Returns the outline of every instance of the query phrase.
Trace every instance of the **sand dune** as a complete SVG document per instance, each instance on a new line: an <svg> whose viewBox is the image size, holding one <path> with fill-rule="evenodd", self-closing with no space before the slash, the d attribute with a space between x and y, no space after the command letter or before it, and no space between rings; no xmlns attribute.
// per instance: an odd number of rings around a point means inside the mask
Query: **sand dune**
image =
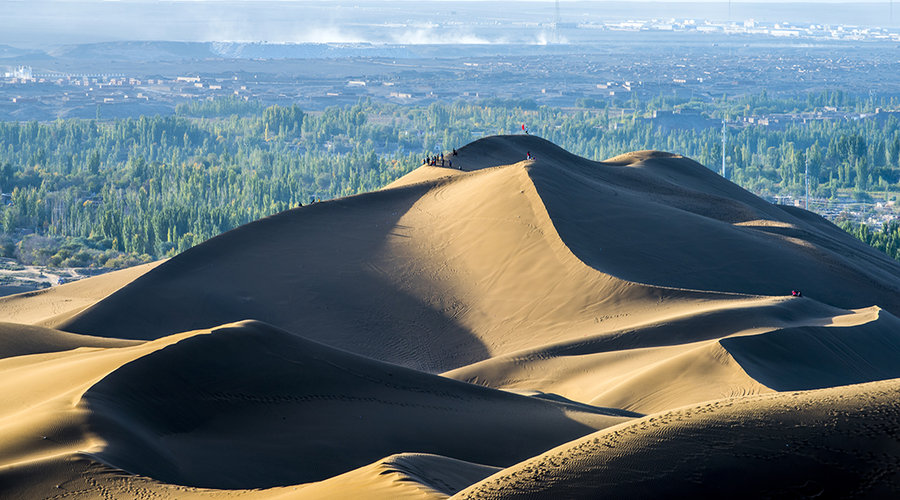
<svg viewBox="0 0 900 500"><path fill-rule="evenodd" d="M388 457L375 463L319 483L304 486L297 494L305 500L351 497L388 500L398 498L443 499L499 471L498 468L475 464L436 455L420 454L400 454ZM391 482L386 481L385 477L391 478Z"/></svg>
<svg viewBox="0 0 900 500"><path fill-rule="evenodd" d="M900 484L900 443L896 431L900 418L900 407L895 403L900 393L900 381L887 381L806 392L784 393L718 401L657 414L584 437L506 469L458 493L452 498L504 499L523 498L812 498L894 498Z"/></svg>
<svg viewBox="0 0 900 500"><path fill-rule="evenodd" d="M790 391L814 389L896 378L900 377L900 365L897 361L900 354L900 319L876 307L870 310L860 311L859 315L874 315L873 319L862 324L821 326L799 326L756 335L734 337L721 340L720 343L752 378L778 391Z"/></svg>
<svg viewBox="0 0 900 500"><path fill-rule="evenodd" d="M15 356L0 361L3 378L4 412L0 417L0 435L4 444L0 453L0 471L44 460L55 460L85 452L109 465L171 484L241 489L294 485L328 478L400 452L438 453L474 462L505 466L581 435L631 418L616 410L572 406L474 386L337 351L261 323L247 322L210 330L189 332L146 343L105 339L85 338L81 348L67 351ZM43 332L32 327L19 333L30 336Z"/></svg>
<svg viewBox="0 0 900 500"><path fill-rule="evenodd" d="M633 155L634 163L616 167L576 161L528 170L559 235L581 260L599 270L627 280L672 287L780 296L797 287L807 296L842 308L859 308L877 304L895 313L900 309L897 265L883 254L860 243L832 225L808 222L816 216L798 217L731 184L703 166L687 159L648 157L639 153ZM593 187L572 190L571 185ZM625 229L629 237L619 237Z"/></svg>
<svg viewBox="0 0 900 500"><path fill-rule="evenodd" d="M0 321L48 326L57 324L93 304L157 266L159 262L145 264L33 292L29 292L0 298Z"/></svg>
<svg viewBox="0 0 900 500"><path fill-rule="evenodd" d="M446 169L429 167L414 178L437 179L292 210L239 228L177 256L111 296L55 327L74 332L115 337L150 338L252 317L296 331L301 326L310 338L367 356L430 371L442 371L528 347L616 329L695 306L698 301L741 300L741 294L783 295L796 287L820 301L843 308L878 306L897 313L897 265L835 228L829 232L749 194L687 159L636 156L629 165L588 162L532 136L488 138L461 149L457 161L463 169L517 159L512 153L528 148L538 159L446 177ZM754 221L769 221L779 225L746 225ZM470 157L491 159L472 166Z"/></svg>
<svg viewBox="0 0 900 500"><path fill-rule="evenodd" d="M85 429L87 414L78 403L85 391L112 372L131 361L178 340L184 336L174 335L152 342L138 342L92 338L79 339L77 335L63 334L34 327L24 327L18 330L5 324L3 347L9 349L0 360L0 477L21 467L75 454L96 451L102 446L102 441ZM24 342L13 338L16 333L34 340ZM10 484L1 478L0 485Z"/></svg>
<svg viewBox="0 0 900 500"><path fill-rule="evenodd" d="M845 385L900 377L900 320L878 308L853 311L835 309L807 299L774 298L757 300L756 304L694 312L686 316L644 326L496 357L444 373L448 377L485 386L510 390L538 390L595 405L621 408L643 413L650 413L698 402L744 395Z"/></svg>
<svg viewBox="0 0 900 500"><path fill-rule="evenodd" d="M80 348L98 348L121 347L139 344L141 342L109 338L81 335L35 326L10 323L0 323L0 359L35 354L65 351Z"/></svg>
<svg viewBox="0 0 900 500"><path fill-rule="evenodd" d="M44 292L0 299L0 345L0 496L17 498L432 498L583 497L887 495L900 487L895 401L900 377L900 265L807 211L768 204L687 158L645 150L594 163L531 135L484 138L459 149L452 168L422 167L379 191L297 208L242 226L157 265L74 283ZM798 287L804 298L787 296Z"/></svg>
<svg viewBox="0 0 900 500"><path fill-rule="evenodd" d="M251 488L279 486L319 480L351 470L397 452L433 453L502 467L585 433L630 419L613 410L575 411L569 407L437 377L341 352L260 323L242 323L212 330L209 335L196 334L121 367L90 388L83 397L92 431L109 442L99 456L103 461L126 470L173 483L204 487Z"/></svg>
<svg viewBox="0 0 900 500"><path fill-rule="evenodd" d="M0 475L3 480L3 492L7 498L36 498L49 499L82 498L98 499L123 498L166 500L213 500L238 498L256 500L322 500L338 498L364 498L374 500L414 499L419 500L441 500L499 471L501 469L428 454L409 453L389 456L376 462L320 482L262 489L215 489L184 486L166 483L112 468L85 456L73 456L4 468Z"/></svg>

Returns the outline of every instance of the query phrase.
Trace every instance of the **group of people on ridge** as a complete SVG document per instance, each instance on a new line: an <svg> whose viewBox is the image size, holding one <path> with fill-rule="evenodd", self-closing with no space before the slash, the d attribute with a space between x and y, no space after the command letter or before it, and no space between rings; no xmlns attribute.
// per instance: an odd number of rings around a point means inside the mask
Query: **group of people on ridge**
<svg viewBox="0 0 900 500"><path fill-rule="evenodd" d="M447 167L452 168L452 160L448 157L445 165L445 157L442 151L440 154L432 156L427 156L423 161L423 165L430 166L434 166ZM447 156L456 156L457 154L456 148L455 150L454 148L452 154Z"/></svg>

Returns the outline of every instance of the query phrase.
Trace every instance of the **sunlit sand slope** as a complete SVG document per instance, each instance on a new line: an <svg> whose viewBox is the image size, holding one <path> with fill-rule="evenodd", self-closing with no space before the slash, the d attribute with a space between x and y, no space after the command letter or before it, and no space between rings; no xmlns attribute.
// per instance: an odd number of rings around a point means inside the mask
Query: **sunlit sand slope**
<svg viewBox="0 0 900 500"><path fill-rule="evenodd" d="M0 298L0 321L48 326L57 324L104 298L123 286L133 281L159 264L158 261L44 289Z"/></svg>
<svg viewBox="0 0 900 500"><path fill-rule="evenodd" d="M895 498L900 492L900 443L897 430L900 420L900 382L893 380L814 391L775 394L718 401L659 413L578 439L504 470L452 497L461 499L570 498Z"/></svg>
<svg viewBox="0 0 900 500"><path fill-rule="evenodd" d="M443 499L499 471L500 469L435 455L421 454L401 454L388 457L375 463L327 480L302 487L297 497L306 500L339 498L360 498L389 500L397 498Z"/></svg>
<svg viewBox="0 0 900 500"><path fill-rule="evenodd" d="M36 354L64 351L80 348L94 348L123 347L141 344L143 342L100 337L93 337L65 332L42 327L9 323L0 323L0 359Z"/></svg>
<svg viewBox="0 0 900 500"><path fill-rule="evenodd" d="M769 392L820 388L900 377L900 320L877 307L855 311L838 310L807 299L762 299L745 307L729 307L711 311L700 311L646 326L559 343L497 357L444 373L446 377L496 388L553 393L578 401L648 413L707 400Z"/></svg>
<svg viewBox="0 0 900 500"><path fill-rule="evenodd" d="M236 498L255 500L329 500L337 498L364 498L374 500L441 500L499 471L497 467L480 465L435 455L416 453L407 453L389 456L376 462L320 482L260 489L218 489L184 486L167 483L115 469L82 455L77 455L51 459L4 468L0 473L3 480L2 490L6 498L35 498L59 500L69 498L107 500L114 498L168 500L215 500Z"/></svg>

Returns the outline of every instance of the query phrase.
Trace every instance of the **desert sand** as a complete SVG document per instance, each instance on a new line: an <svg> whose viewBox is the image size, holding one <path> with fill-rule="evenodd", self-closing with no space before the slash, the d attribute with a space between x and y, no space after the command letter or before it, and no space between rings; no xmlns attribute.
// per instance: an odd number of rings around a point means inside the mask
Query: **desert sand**
<svg viewBox="0 0 900 500"><path fill-rule="evenodd" d="M656 151L633 152L600 163L578 157L542 139L526 135L487 137L459 149L452 168L422 167L378 191L289 210L222 234L167 261L0 300L0 498L574 498L896 496L900 486L900 361L900 265L813 213L767 203L687 158Z"/></svg>

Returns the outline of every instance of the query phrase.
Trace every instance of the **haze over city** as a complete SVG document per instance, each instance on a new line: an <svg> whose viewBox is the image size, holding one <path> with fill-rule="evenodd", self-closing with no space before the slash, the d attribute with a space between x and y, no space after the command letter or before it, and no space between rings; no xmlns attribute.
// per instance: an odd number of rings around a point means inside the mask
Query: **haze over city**
<svg viewBox="0 0 900 500"><path fill-rule="evenodd" d="M211 41L256 41L310 43L503 43L528 41L524 34L509 31L514 27L530 30L532 39L537 39L539 29L558 21L554 2L469 2L439 1L435 2L253 1L212 0L153 2L149 1L51 0L47 1L5 2L0 20L0 43L21 47L46 47L58 44L132 40ZM750 19L762 22L856 25L870 27L893 27L892 3L826 3L817 8L814 2L729 3L725 2L563 2L559 3L559 21L571 25L633 20L682 20L743 22Z"/></svg>

